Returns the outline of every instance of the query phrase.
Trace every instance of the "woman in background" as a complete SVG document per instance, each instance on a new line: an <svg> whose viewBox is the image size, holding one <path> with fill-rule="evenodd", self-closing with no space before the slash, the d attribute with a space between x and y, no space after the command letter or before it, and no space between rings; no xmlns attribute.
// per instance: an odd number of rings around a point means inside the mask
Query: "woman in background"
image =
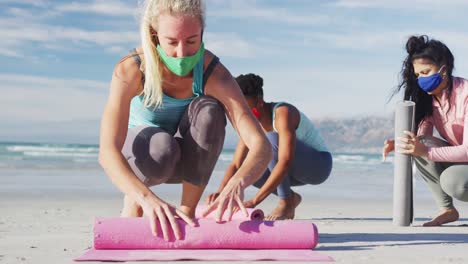
<svg viewBox="0 0 468 264"><path fill-rule="evenodd" d="M459 214L453 203L453 198L463 201L468 202L468 115L468 81L462 78L453 76L454 58L448 47L438 40L430 39L426 36L411 36L406 43L407 56L404 62L402 72L402 81L397 91L404 90L404 99L416 102L415 120L417 127L417 136L406 130L407 138L399 138L396 144L401 153L414 155L416 165L425 181L431 190L434 198L441 211L438 216L428 222L424 223L424 226L437 226L458 220ZM395 140L385 140L382 158L395 149ZM434 126L443 139L433 137L433 130Z"/></svg>
<svg viewBox="0 0 468 264"><path fill-rule="evenodd" d="M309 119L294 106L284 102L265 102L263 98L263 80L260 76L253 74L239 75L236 79L252 111L259 121L273 148L273 156L264 175L253 185L260 189L252 200L245 202L246 207L253 208L259 204L272 193L279 197L278 205L265 219L274 220L293 219L295 215L295 209L301 201L301 196L292 190L290 186L299 186L308 184L317 185L322 183L329 177L332 167L332 157L325 144L319 132ZM241 138L235 151L233 160L227 171L219 189L220 192L239 169L245 161L250 149ZM217 197L218 193L210 195L207 200L209 204Z"/></svg>

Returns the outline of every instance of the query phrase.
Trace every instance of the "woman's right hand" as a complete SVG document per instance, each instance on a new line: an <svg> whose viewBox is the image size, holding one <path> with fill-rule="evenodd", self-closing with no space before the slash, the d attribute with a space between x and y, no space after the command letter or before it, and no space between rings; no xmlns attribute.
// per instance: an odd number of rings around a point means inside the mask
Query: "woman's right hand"
<svg viewBox="0 0 468 264"><path fill-rule="evenodd" d="M182 240L182 234L179 226L176 220L176 216L180 217L183 220L188 224L192 226L196 226L193 220L171 204L167 203L155 195L151 196L143 199L140 203L144 214L148 218L150 222L151 230L154 236L158 235L157 221L159 221L163 236L166 241L169 241L171 231L173 232L177 240Z"/></svg>
<svg viewBox="0 0 468 264"><path fill-rule="evenodd" d="M385 140L384 145L382 152L382 161L386 161L385 160L387 156L390 152L394 151L395 147L395 141L390 139L389 140Z"/></svg>

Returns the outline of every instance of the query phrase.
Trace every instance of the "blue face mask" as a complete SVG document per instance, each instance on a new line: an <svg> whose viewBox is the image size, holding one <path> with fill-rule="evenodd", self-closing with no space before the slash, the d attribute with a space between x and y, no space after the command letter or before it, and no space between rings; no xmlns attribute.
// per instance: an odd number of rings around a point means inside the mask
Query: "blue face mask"
<svg viewBox="0 0 468 264"><path fill-rule="evenodd" d="M422 90L423 90L428 93L434 91L440 84L443 80L442 76L441 76L440 72L444 66L442 66L438 72L432 75L425 77L422 76L418 78L418 84Z"/></svg>

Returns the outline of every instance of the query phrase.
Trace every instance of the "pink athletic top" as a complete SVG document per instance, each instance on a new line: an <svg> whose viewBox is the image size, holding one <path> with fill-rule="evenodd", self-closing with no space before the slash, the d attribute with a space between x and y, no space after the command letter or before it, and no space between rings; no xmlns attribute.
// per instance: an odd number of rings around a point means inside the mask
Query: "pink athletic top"
<svg viewBox="0 0 468 264"><path fill-rule="evenodd" d="M452 145L447 147L437 147L429 148L428 155L429 160L441 162L468 162L468 129L463 129L468 126L468 118L464 118L468 115L468 80L458 77L453 77L453 88L451 98L448 98L447 90L444 90L441 99L440 106L437 100L433 100L433 115L422 122L417 135L428 135L432 136L434 126L442 137ZM449 107L449 99L450 101L450 110L448 113Z"/></svg>

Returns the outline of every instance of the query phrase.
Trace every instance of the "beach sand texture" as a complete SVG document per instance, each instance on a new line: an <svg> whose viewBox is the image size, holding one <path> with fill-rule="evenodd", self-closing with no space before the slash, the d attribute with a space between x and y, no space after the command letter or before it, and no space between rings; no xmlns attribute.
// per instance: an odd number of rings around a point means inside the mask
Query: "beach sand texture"
<svg viewBox="0 0 468 264"><path fill-rule="evenodd" d="M316 250L323 254L333 257L337 263L468 263L468 219L456 222L445 227L425 228L419 226L434 212L434 206L428 206L419 201L416 205L417 215L428 216L417 218L413 227L394 227L391 221L391 201L321 200L307 201L299 206L297 214L298 219L311 219L319 228L319 244ZM119 196L100 198L86 196L78 197L54 196L44 197L8 197L2 196L0 202L1 213L0 218L0 263L10 264L19 263L73 263L72 259L82 254L92 243L92 225L94 216L116 216L119 212L121 203ZM270 199L261 207L268 211L275 205L274 199ZM460 207L461 215L468 215L466 208Z"/></svg>

